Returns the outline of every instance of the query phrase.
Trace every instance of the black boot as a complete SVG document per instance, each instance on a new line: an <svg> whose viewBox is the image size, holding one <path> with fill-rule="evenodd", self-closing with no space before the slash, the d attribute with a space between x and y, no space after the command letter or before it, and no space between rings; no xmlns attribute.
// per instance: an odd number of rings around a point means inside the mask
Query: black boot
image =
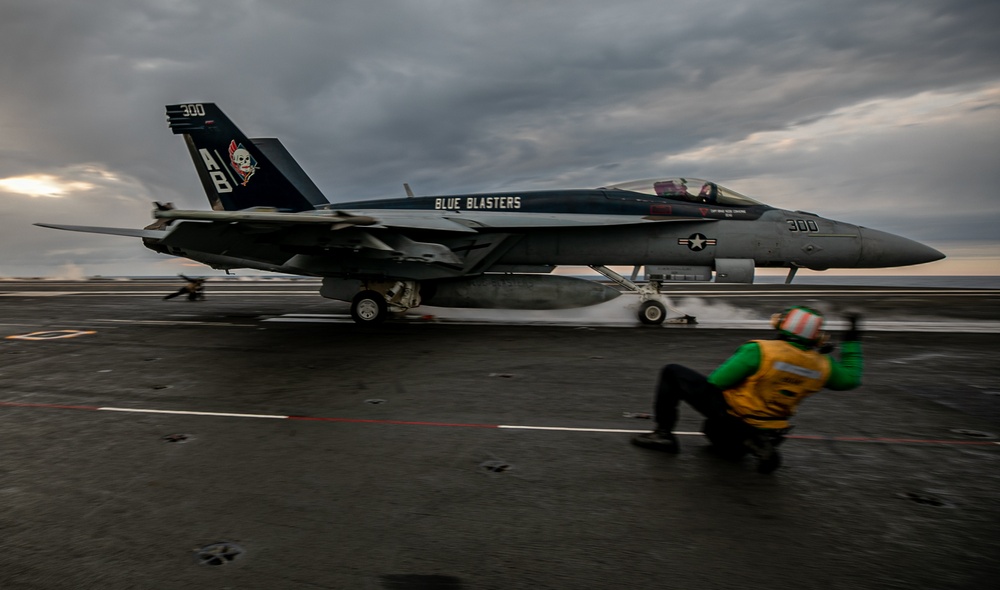
<svg viewBox="0 0 1000 590"><path fill-rule="evenodd" d="M653 432L641 434L634 436L631 440L632 444L645 448L662 451L672 454L677 454L680 450L679 444L674 434L668 430L658 430Z"/></svg>
<svg viewBox="0 0 1000 590"><path fill-rule="evenodd" d="M747 439L745 443L750 452L758 459L757 469L758 473L765 474L769 474L777 470L781 464L781 456L775 445L768 435L758 434Z"/></svg>

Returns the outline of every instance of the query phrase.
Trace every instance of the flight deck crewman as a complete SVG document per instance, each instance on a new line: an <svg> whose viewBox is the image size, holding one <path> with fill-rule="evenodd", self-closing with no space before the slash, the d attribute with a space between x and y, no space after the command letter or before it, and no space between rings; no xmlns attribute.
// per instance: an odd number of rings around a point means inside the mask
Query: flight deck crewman
<svg viewBox="0 0 1000 590"><path fill-rule="evenodd" d="M205 278L191 278L181 274L179 276L185 280L187 283L175 292L163 297L165 301L179 296L186 295L189 301L204 300L204 286Z"/></svg>
<svg viewBox="0 0 1000 590"><path fill-rule="evenodd" d="M679 401L684 400L705 417L704 433L717 451L729 457L738 458L751 451L758 459L758 472L771 473L780 466L780 456L776 448L790 429L789 420L802 400L821 389L848 390L861 385L862 357L857 315L847 316L851 327L844 333L839 361L830 355L822 329L823 315L812 309L798 305L772 317L772 325L779 332L775 340L756 340L745 343L708 377L681 365L669 364L663 368L658 382L654 408L657 427L654 432L637 435L631 440L635 445L677 454L680 448L672 429L677 421Z"/></svg>

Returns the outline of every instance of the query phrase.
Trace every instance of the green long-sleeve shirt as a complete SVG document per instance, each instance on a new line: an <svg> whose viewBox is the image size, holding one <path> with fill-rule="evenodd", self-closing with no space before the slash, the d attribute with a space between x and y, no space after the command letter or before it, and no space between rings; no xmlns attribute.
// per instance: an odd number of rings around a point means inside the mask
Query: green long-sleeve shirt
<svg viewBox="0 0 1000 590"><path fill-rule="evenodd" d="M747 342L741 346L708 377L709 382L723 390L730 389L757 372L760 365L760 346L754 342ZM858 387L861 383L863 364L861 345L860 341L846 341L841 344L841 357L839 361L830 355L831 369L830 374L824 387L833 390L848 390Z"/></svg>

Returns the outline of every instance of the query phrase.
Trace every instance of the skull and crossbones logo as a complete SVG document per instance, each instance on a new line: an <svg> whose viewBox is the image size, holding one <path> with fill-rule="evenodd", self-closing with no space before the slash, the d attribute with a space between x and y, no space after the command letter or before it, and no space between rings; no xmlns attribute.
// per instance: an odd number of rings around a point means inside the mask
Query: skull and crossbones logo
<svg viewBox="0 0 1000 590"><path fill-rule="evenodd" d="M229 145L229 153L232 167L243 179L242 185L246 186L250 178L257 169L257 163L251 154L242 144L237 144L233 139Z"/></svg>

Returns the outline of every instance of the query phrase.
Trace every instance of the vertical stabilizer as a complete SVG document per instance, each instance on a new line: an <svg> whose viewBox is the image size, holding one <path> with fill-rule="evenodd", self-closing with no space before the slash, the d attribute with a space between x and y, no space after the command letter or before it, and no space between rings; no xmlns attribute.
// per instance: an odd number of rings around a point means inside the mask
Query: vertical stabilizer
<svg viewBox="0 0 1000 590"><path fill-rule="evenodd" d="M284 146L277 138L251 138L251 140L263 153L284 175L314 207L330 203Z"/></svg>
<svg viewBox="0 0 1000 590"><path fill-rule="evenodd" d="M275 140L262 146L245 136L214 103L190 103L166 106L168 124L174 133L183 135L213 210L240 210L252 207L271 207L287 211L313 210L316 205L327 202L286 150Z"/></svg>

